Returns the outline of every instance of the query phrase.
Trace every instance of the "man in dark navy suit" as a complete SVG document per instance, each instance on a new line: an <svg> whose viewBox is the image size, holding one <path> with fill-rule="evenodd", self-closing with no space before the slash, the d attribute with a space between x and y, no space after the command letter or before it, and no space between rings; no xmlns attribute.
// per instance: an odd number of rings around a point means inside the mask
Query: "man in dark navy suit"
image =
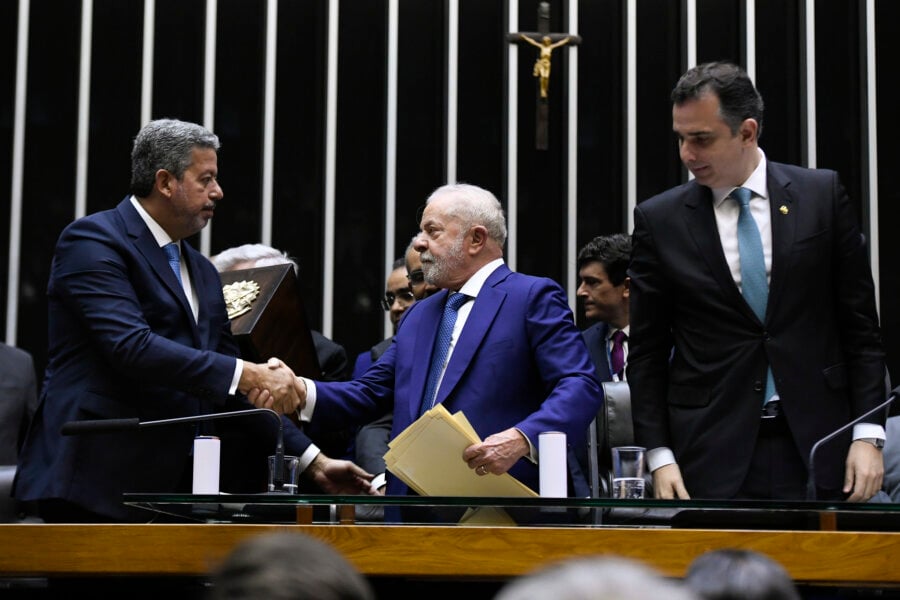
<svg viewBox="0 0 900 600"><path fill-rule="evenodd" d="M122 504L122 493L190 491L192 442L197 430L192 426L161 426L120 433L62 436L59 430L66 421L135 418L145 421L188 416L250 407L242 393L255 389L266 390L272 400L268 406L280 413L291 413L302 406L293 372L276 359L267 365L242 361L231 333L218 273L210 262L185 241L209 222L223 194L217 179L218 137L199 125L168 119L152 121L136 135L132 153L131 193L117 207L82 218L67 226L57 242L49 283L49 359L41 401L20 457L14 492L19 500L36 503L39 515L46 521L81 522L148 519L147 515ZM332 465L321 464L312 471L347 479L353 489L368 489L363 472L344 460ZM269 435L274 449L274 422L263 416L245 417L248 427ZM294 434L285 444L305 458L311 443L294 427ZM214 428L200 427L199 433L215 433Z"/></svg>

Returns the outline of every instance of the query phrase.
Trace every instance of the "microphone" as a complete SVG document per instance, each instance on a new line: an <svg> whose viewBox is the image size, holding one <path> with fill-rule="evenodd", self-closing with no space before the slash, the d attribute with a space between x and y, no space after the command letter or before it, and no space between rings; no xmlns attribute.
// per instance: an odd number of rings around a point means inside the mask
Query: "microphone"
<svg viewBox="0 0 900 600"><path fill-rule="evenodd" d="M71 421L63 424L60 430L62 435L101 434L137 429L148 427L200 422L258 414L268 414L275 418L278 424L276 440L273 482L275 490L282 490L284 467L284 433L283 422L278 413L271 409L264 408L249 409L149 421L141 421L137 418L108 419Z"/></svg>
<svg viewBox="0 0 900 600"><path fill-rule="evenodd" d="M900 386L892 390L887 400L841 427L820 439L812 446L809 457L809 472L807 482L806 500L811 501L816 500L815 465L814 467L815 454L819 447L847 431L856 424L861 422L882 410L886 409L896 398L900 393Z"/></svg>

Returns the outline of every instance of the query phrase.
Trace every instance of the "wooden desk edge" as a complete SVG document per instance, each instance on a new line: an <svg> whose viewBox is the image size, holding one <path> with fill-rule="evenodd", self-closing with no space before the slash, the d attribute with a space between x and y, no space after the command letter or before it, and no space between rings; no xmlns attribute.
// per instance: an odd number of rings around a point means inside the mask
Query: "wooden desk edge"
<svg viewBox="0 0 900 600"><path fill-rule="evenodd" d="M375 576L508 578L528 572L539 565L577 555L614 554L643 561L669 576L682 577L690 561L705 551L726 547L751 548L765 553L781 563L799 584L900 587L900 533L817 531L683 530L661 529L521 527L504 528L361 525L254 525L220 524L86 525L0 524L0 576L147 575L204 576L236 545L250 536L273 531L297 531L323 540L338 548L363 574Z"/></svg>

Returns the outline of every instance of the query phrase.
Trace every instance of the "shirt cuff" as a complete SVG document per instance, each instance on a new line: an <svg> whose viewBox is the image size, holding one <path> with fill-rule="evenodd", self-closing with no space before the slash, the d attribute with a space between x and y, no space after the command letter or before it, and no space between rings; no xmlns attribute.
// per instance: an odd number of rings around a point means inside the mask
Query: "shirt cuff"
<svg viewBox="0 0 900 600"><path fill-rule="evenodd" d="M371 483L371 489L373 492L377 492L377 490L386 484L386 473L380 473L374 477Z"/></svg>
<svg viewBox="0 0 900 600"><path fill-rule="evenodd" d="M231 384L229 388L228 394L233 395L237 393L237 387L239 383L242 373L244 364L243 360L238 358L236 361L235 368Z"/></svg>
<svg viewBox="0 0 900 600"><path fill-rule="evenodd" d="M651 473L659 468L667 465L676 463L673 451L667 447L659 447L650 450L645 454L648 469Z"/></svg>
<svg viewBox="0 0 900 600"><path fill-rule="evenodd" d="M297 411L298 416L302 422L307 423L311 421L317 397L316 388L314 381L304 377L299 377L306 384L306 402L305 407L301 410Z"/></svg>
<svg viewBox="0 0 900 600"><path fill-rule="evenodd" d="M520 429L516 428L516 429L523 437L527 443L529 447L529 452L525 457L533 463L538 465L538 458L536 450L534 446L526 434Z"/></svg>
<svg viewBox="0 0 900 600"><path fill-rule="evenodd" d="M868 423L859 423L854 426L853 431L853 441L862 438L875 438L885 440L886 438L886 433L884 427L876 424Z"/></svg>
<svg viewBox="0 0 900 600"><path fill-rule="evenodd" d="M320 450L315 444L311 443L300 457L299 456L300 470L302 472L306 470L306 469L320 453Z"/></svg>

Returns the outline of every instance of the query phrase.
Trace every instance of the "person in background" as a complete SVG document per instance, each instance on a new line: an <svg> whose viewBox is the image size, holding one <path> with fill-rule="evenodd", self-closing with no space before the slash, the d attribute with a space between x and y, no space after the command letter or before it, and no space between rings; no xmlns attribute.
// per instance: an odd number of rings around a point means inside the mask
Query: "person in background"
<svg viewBox="0 0 900 600"><path fill-rule="evenodd" d="M628 354L629 314L629 293L630 281L627 274L631 250L631 237L626 234L618 233L594 238L579 251L577 262L579 284L576 293L581 302L585 317L594 324L583 331L583 336L599 381L604 382L624 381ZM609 444L605 439L605 427L596 427L596 445L598 473L597 488L603 488L603 481L598 474L612 472L612 463ZM588 444L581 444L575 448L578 470L586 481L591 481L591 463L588 459ZM573 480L578 477L579 473L573 473Z"/></svg>
<svg viewBox="0 0 900 600"><path fill-rule="evenodd" d="M355 441L355 454L356 462L369 472L375 473L372 485L373 490L383 493L386 482L386 467L383 457L387 451L393 422L393 410L360 428ZM401 317L411 303L431 295L440 290L436 286L425 281L419 252L414 248L417 235L412 237L405 252L403 267L408 288L413 296L412 302L408 303L398 313L394 329L395 334ZM387 350L393 340L393 336L372 348L370 355L371 361L365 362L358 359L353 379L358 377ZM371 507L370 518L381 519L382 507ZM390 307L399 307L399 301L395 300ZM396 285L401 285L397 280Z"/></svg>
<svg viewBox="0 0 900 600"><path fill-rule="evenodd" d="M611 556L582 556L553 562L538 568L536 571L513 579L502 587L494 600L682 600L698 600L692 591L676 580L667 579L650 567L634 560Z"/></svg>
<svg viewBox="0 0 900 600"><path fill-rule="evenodd" d="M138 418L142 421L195 416L250 407L243 394L253 389L264 389L273 400L268 406L279 413L292 413L301 406L294 373L276 358L263 365L241 360L230 329L218 274L209 262L185 240L200 231L212 217L224 195L217 178L218 137L198 124L161 118L145 125L135 137L132 153L131 193L115 207L74 221L64 229L56 245L48 287L49 360L39 405L19 457L13 493L19 501L33 503L40 518L54 522L100 522L150 519L149 512L123 505L123 492L190 492L194 427L155 427L144 430L63 436L61 427L70 421ZM257 427L274 443L275 428L271 419L247 418L248 427ZM355 483L354 490L368 484L360 469L339 468ZM311 444L300 432L292 441L300 452ZM214 421L200 425L201 433L214 433Z"/></svg>
<svg viewBox="0 0 900 600"><path fill-rule="evenodd" d="M36 378L32 356L23 350L0 342L0 465L15 465L30 422L36 412L38 403Z"/></svg>
<svg viewBox="0 0 900 600"><path fill-rule="evenodd" d="M696 593L701 600L800 600L801 596L788 573L783 566L760 552L744 549L721 549L706 552L692 561L684 578L685 585Z"/></svg>
<svg viewBox="0 0 900 600"><path fill-rule="evenodd" d="M299 264L285 252L260 243L252 243L229 248L209 258L218 271L222 272L285 264L293 265L295 273L299 278ZM310 330L321 371L321 375L318 379L324 381L346 381L349 376L349 365L347 353L343 346L324 336L320 331Z"/></svg>
<svg viewBox="0 0 900 600"><path fill-rule="evenodd" d="M415 247L416 240L417 236L413 236L406 250L405 255L407 274L410 283L410 287L416 299L420 300L436 293L440 288L430 282L426 281L422 265L421 257L419 252Z"/></svg>
<svg viewBox="0 0 900 600"><path fill-rule="evenodd" d="M210 260L219 272L288 264L293 266L295 274L299 276L299 264L286 253L273 247L258 243L252 243L229 248L211 257ZM310 330L322 375L317 379L323 381L345 381L348 377L348 362L346 352L344 348L315 330ZM322 457L347 458L352 457L351 448L355 430L348 427L337 427L329 431L321 431L313 438L314 444L308 452L321 452ZM240 423L223 424L228 431L228 435L241 437L243 429ZM304 492L314 492L310 485L309 479L303 481ZM231 456L230 460L235 463L249 458ZM269 454L265 448L260 448L256 454ZM295 428L292 424L289 429Z"/></svg>
<svg viewBox="0 0 900 600"><path fill-rule="evenodd" d="M628 352L629 314L629 291L630 283L627 273L631 249L631 237L625 233L596 237L580 250L577 261L579 284L575 294L581 299L585 317L594 324L582 332L600 381L624 381Z"/></svg>
<svg viewBox="0 0 900 600"><path fill-rule="evenodd" d="M392 329L392 335L373 346L370 350L360 353L356 358L351 378L354 379L361 375L374 362L380 357L389 346L392 341L402 314L416 299L411 291L404 259L400 258L394 261L385 285L385 294L381 301L382 308L389 313Z"/></svg>
<svg viewBox="0 0 900 600"><path fill-rule="evenodd" d="M634 210L633 252L629 270L631 335L627 370L637 444L648 448L647 459L657 498L805 499L810 450L817 441L885 401L885 364L868 253L851 203L835 171L803 168L769 161L758 145L763 123L763 101L744 69L728 62L699 64L682 75L672 93L672 117L682 162L695 179L638 204ZM884 416L875 416L818 450L816 464L817 499L866 501L881 488L883 473Z"/></svg>
<svg viewBox="0 0 900 600"><path fill-rule="evenodd" d="M324 383L301 378L306 405L303 417L314 429L334 427L347 422L365 423L393 409L392 439L436 404L443 403L451 414L462 410L482 441L467 448L461 457L480 477L509 473L534 490L538 489L537 436L544 431L564 431L572 443L578 443L602 403L602 395L582 338L576 326L563 289L555 281L511 272L502 259L507 227L499 201L488 191L473 185L453 184L436 189L427 201L414 247L420 254L426 281L443 290L408 307L390 348L361 378L350 382ZM387 486L388 495L405 495L408 491L406 484L389 474ZM264 391L251 397L253 404L263 407L268 399ZM436 343L439 327L450 334Z"/></svg>
<svg viewBox="0 0 900 600"><path fill-rule="evenodd" d="M211 570L208 600L255 600L264 598L268 600L375 600L375 593L368 581L348 560L329 544L304 534L289 532L275 532L256 535L245 540L236 546L221 563Z"/></svg>

